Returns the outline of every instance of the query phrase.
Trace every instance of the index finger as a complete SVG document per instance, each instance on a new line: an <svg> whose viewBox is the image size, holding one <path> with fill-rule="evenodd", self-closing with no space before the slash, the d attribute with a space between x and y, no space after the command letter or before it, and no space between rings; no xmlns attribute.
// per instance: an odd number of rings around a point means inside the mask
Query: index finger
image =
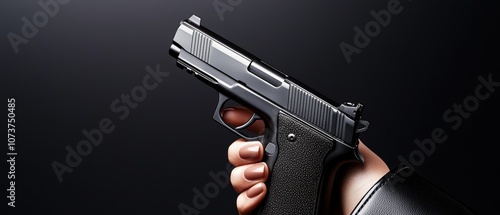
<svg viewBox="0 0 500 215"><path fill-rule="evenodd" d="M235 127L243 125L251 119L254 113L250 110L244 107L236 106L234 107L229 107L222 109L220 114L223 121ZM265 126L263 121L261 120L257 120L251 124L247 129L251 132L257 134L263 134L265 129Z"/></svg>

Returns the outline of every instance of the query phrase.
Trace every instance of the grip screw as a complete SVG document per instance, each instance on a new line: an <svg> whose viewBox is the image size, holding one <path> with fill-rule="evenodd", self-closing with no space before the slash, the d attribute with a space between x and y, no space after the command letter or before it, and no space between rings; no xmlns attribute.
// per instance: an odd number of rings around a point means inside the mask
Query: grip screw
<svg viewBox="0 0 500 215"><path fill-rule="evenodd" d="M296 139L297 139L295 134L291 133L289 135L288 133L287 139L292 142L296 141Z"/></svg>

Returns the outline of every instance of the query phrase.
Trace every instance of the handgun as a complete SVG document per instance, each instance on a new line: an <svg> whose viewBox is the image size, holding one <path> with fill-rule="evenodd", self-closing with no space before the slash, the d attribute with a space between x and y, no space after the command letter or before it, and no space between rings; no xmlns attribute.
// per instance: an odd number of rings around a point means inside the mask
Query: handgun
<svg viewBox="0 0 500 215"><path fill-rule="evenodd" d="M266 184L268 191L261 204L254 210L254 214L298 214L302 215L327 214L329 210L330 194L336 171L342 165L348 162L365 162L358 149L359 135L368 128L368 121L361 119L363 104L349 102L337 103L270 65L247 51L201 25L201 19L193 14L190 18L181 20L169 50L169 54L176 59L176 65L201 80L219 93L218 103L213 116L214 120L246 140L258 140L263 144L265 161L270 172ZM254 113L247 122L241 125L232 125L225 122L220 113L225 107L241 105ZM262 121L266 129L261 133L252 132L248 128L257 121Z"/></svg>

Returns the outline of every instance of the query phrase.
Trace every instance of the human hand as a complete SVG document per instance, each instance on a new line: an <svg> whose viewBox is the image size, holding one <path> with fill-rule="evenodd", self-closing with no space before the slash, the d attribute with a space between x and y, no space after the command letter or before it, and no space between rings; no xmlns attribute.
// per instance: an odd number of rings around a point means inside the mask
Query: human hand
<svg viewBox="0 0 500 215"><path fill-rule="evenodd" d="M255 141L247 141L243 139L237 139L228 147L228 156L229 162L235 166L231 174L231 183L236 192L239 193L236 204L239 215L246 215L251 213L259 204L264 198L267 192L266 182L269 175L269 171L267 165L262 160L264 153L263 145L259 142ZM359 150L364 158L364 163L351 163L343 165L338 171L335 177L335 182L332 196L338 204L331 206L333 211L337 214L350 214L351 212L364 195L377 181L390 170L383 160L360 141L359 144ZM229 124L236 126L241 125L248 121L253 114L250 110L240 107L231 107L223 110L221 114L224 121ZM256 121L249 129L255 133L262 133L264 130L264 124L260 121Z"/></svg>

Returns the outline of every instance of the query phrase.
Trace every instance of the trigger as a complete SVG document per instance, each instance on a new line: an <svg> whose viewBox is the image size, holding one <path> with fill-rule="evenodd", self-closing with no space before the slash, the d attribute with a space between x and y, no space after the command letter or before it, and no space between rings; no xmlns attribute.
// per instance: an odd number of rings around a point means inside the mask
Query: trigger
<svg viewBox="0 0 500 215"><path fill-rule="evenodd" d="M219 93L219 100L213 116L213 119L233 132L248 140L259 140L262 138L264 130L259 128L262 127L265 128L264 124L260 125L259 123L264 123L260 116L254 112L248 109L244 108L244 106L229 98L223 94ZM226 110L225 108L241 109L245 109L245 111L241 112L236 116L232 117L225 114L233 111ZM256 125L257 127L253 126Z"/></svg>
<svg viewBox="0 0 500 215"><path fill-rule="evenodd" d="M247 122L242 125L236 127L235 129L238 130L244 129L248 127L253 124L256 120L260 119L260 118L257 114L253 113L251 117Z"/></svg>

